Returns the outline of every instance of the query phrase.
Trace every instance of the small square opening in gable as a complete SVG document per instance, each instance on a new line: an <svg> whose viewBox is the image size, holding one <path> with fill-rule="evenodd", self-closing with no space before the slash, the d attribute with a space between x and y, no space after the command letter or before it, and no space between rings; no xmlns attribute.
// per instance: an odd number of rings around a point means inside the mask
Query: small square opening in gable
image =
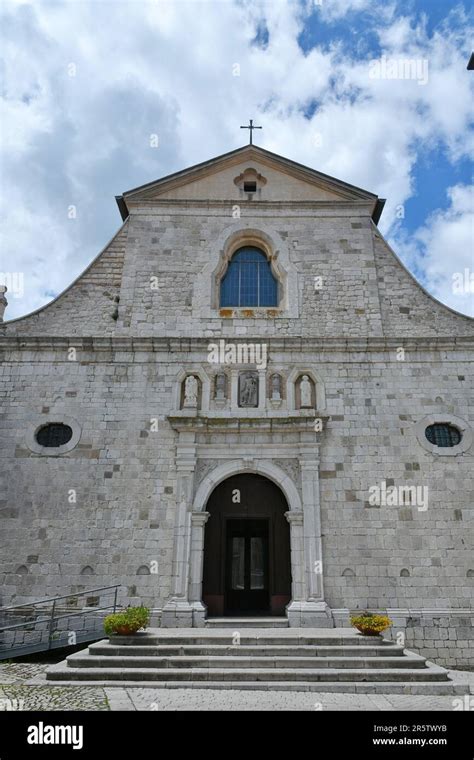
<svg viewBox="0 0 474 760"><path fill-rule="evenodd" d="M247 181L245 182L244 183L244 192L256 192L257 189L257 185L256 181Z"/></svg>

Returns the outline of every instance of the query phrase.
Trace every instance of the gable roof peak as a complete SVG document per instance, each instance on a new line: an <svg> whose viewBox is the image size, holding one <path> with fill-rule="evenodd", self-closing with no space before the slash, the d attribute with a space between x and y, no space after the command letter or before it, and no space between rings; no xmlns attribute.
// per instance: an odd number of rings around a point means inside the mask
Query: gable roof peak
<svg viewBox="0 0 474 760"><path fill-rule="evenodd" d="M209 159L140 186L131 189L115 197L123 220L129 215L127 200L137 200L145 194L149 195L154 189L159 190L165 185L182 181L190 181L221 165L229 165L244 160L260 160L266 163L271 163L309 182L324 183L330 185L342 194L348 194L361 200L365 200L373 203L372 218L377 225L385 202L375 194L356 186L342 181L254 144L249 143L231 151Z"/></svg>

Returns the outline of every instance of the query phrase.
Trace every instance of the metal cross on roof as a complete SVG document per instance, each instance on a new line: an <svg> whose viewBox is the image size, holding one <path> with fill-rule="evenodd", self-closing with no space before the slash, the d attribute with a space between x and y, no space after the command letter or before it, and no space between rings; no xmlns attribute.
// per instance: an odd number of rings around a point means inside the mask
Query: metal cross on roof
<svg viewBox="0 0 474 760"><path fill-rule="evenodd" d="M262 129L262 127L260 126L255 126L253 125L253 121L251 118L249 121L249 125L245 126L240 126L240 128L250 129L250 137L249 144L253 145L252 134L253 130L256 129Z"/></svg>

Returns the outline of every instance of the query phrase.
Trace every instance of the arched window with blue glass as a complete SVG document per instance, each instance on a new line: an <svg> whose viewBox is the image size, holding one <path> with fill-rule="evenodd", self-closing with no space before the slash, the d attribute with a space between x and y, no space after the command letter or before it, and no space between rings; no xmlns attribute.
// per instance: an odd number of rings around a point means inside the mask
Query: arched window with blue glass
<svg viewBox="0 0 474 760"><path fill-rule="evenodd" d="M221 282L220 307L273 307L278 306L278 282L271 270L271 265L266 255L259 248L247 246L236 251Z"/></svg>

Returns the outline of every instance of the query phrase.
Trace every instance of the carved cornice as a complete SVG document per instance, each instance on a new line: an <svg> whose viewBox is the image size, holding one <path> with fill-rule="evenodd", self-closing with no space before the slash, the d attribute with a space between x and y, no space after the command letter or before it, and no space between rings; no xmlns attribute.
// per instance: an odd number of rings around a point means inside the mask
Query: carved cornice
<svg viewBox="0 0 474 760"><path fill-rule="evenodd" d="M297 413L286 413L279 416L267 415L264 410L259 414L246 417L246 409L241 409L242 416L229 415L211 416L196 414L191 416L178 413L170 414L167 418L171 426L178 432L210 433L215 434L238 433L251 431L255 433L282 433L286 432L305 433L310 433L315 436L315 443L319 438L322 432L314 432L314 425L315 419L322 419L324 429L329 417L320 415L314 410L308 415L305 411Z"/></svg>
<svg viewBox="0 0 474 760"><path fill-rule="evenodd" d="M299 526L303 526L303 511L288 511L284 513L288 522Z"/></svg>
<svg viewBox="0 0 474 760"><path fill-rule="evenodd" d="M0 351L67 351L71 346L83 352L114 352L116 360L120 360L120 353L149 354L152 361L154 353L195 353L202 352L204 362L207 358L209 338L195 337L186 338L174 337L142 337L116 336L105 337L57 336L26 336L5 334L2 330L8 330L8 322L0 327ZM250 336L232 341L236 343L266 342L270 352L281 352L290 351L302 354L326 351L352 353L394 352L401 346L407 351L441 351L474 350L474 336L440 337L368 337L361 338L306 337L284 337Z"/></svg>
<svg viewBox="0 0 474 760"><path fill-rule="evenodd" d="M373 201L349 199L340 199L330 200L264 200L238 201L240 205L245 205L252 208L258 203L258 209L280 210L286 208L296 210L302 209L311 210L329 209L341 211L345 209L358 208L368 212L369 217ZM127 206L135 213L141 209L147 210L147 214L154 211L158 213L159 207L176 208L176 213L180 212L183 207L208 209L213 208L227 208L235 203L236 199L232 197L225 199L189 199L185 198L173 199L158 196L154 199L142 199L134 201L127 198Z"/></svg>
<svg viewBox="0 0 474 760"><path fill-rule="evenodd" d="M200 526L204 526L208 519L211 513L204 511L198 512L191 512L191 522L196 525Z"/></svg>

